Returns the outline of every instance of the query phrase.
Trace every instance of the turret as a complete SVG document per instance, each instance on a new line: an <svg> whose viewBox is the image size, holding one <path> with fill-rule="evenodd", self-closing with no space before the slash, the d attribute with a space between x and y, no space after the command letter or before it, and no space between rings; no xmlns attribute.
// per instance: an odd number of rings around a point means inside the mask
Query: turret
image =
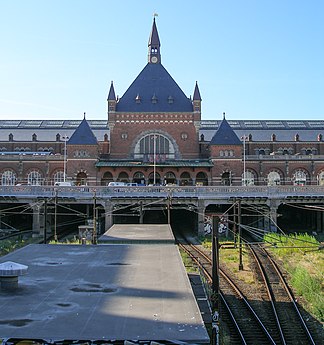
<svg viewBox="0 0 324 345"><path fill-rule="evenodd" d="M197 81L196 82L193 97L193 108L194 112L197 112L201 113L201 103L202 99L201 98L199 89Z"/></svg>
<svg viewBox="0 0 324 345"><path fill-rule="evenodd" d="M111 84L110 89L108 95L107 102L108 100L108 116L109 114L109 113L117 111L116 110L116 98L113 83L113 81L111 81Z"/></svg>

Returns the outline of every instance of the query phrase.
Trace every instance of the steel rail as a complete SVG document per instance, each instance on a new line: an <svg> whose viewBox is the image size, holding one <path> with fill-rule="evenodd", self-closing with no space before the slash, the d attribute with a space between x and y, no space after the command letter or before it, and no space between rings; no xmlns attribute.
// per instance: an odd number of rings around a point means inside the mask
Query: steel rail
<svg viewBox="0 0 324 345"><path fill-rule="evenodd" d="M261 328L263 332L267 337L271 344L276 345L275 341L274 340L253 308L240 290L232 280L224 271L220 269L220 272L223 277L230 285L234 290L242 301L243 301L245 305L251 313L253 317L258 324ZM190 244L188 245L192 248L211 264L211 259L194 245ZM184 247L185 245L179 243L180 247L184 249L194 260L200 267L201 265L198 259L192 255L190 251L187 251ZM211 276L209 272L208 271L208 277L209 275L211 281ZM206 268L202 267L204 272L205 272Z"/></svg>
<svg viewBox="0 0 324 345"><path fill-rule="evenodd" d="M267 256L268 259L274 268L280 279L295 310L301 323L304 330L308 338L312 345L316 345L314 340L305 322L303 317L300 312L292 292L290 288L286 282L278 266L275 261L271 258L270 254L265 249L261 247L261 248Z"/></svg>
<svg viewBox="0 0 324 345"><path fill-rule="evenodd" d="M246 244L250 250L256 262L262 277L267 293L276 322L277 327L279 332L281 341L282 341L283 345L286 345L287 343L285 339L283 331L280 322L276 307L275 305L273 293L269 285L269 282L265 271L259 258L256 253L254 249L250 244L246 243Z"/></svg>

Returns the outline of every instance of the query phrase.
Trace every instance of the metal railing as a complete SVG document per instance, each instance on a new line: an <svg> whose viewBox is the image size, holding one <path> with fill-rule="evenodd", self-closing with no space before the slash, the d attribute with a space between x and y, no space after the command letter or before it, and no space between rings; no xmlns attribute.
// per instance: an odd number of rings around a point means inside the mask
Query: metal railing
<svg viewBox="0 0 324 345"><path fill-rule="evenodd" d="M100 186L33 186L24 185L20 186L0 186L0 199L11 197L22 198L28 198L53 197L57 194L58 197L72 197L80 199L86 199L94 195L98 198L123 197L166 197L170 196L174 197L191 198L203 198L214 199L247 197L264 198L304 197L310 197L323 198L321 202L324 202L324 186L317 186L313 185L307 186L234 186L130 186L120 186L116 187Z"/></svg>

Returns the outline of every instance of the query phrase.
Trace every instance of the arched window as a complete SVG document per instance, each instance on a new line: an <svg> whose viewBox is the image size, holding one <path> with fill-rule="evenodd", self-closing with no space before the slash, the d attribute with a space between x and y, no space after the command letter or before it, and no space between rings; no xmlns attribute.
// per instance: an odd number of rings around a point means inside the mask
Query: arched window
<svg viewBox="0 0 324 345"><path fill-rule="evenodd" d="M299 185L303 186L306 185L307 178L307 174L304 170L298 169L293 174L293 184L295 185Z"/></svg>
<svg viewBox="0 0 324 345"><path fill-rule="evenodd" d="M55 172L53 176L53 180L54 184L57 182L63 182L64 180L64 172L62 171L59 171Z"/></svg>
<svg viewBox="0 0 324 345"><path fill-rule="evenodd" d="M272 171L268 174L267 178L268 182L267 185L270 186L280 185L280 179L281 181L280 174L276 171Z"/></svg>
<svg viewBox="0 0 324 345"><path fill-rule="evenodd" d="M320 186L324 186L324 171L320 172L317 178L318 180L318 185Z"/></svg>
<svg viewBox="0 0 324 345"><path fill-rule="evenodd" d="M44 180L41 173L39 171L35 170L28 172L27 178L28 184L33 185L42 185L44 181Z"/></svg>
<svg viewBox="0 0 324 345"><path fill-rule="evenodd" d="M11 186L16 184L17 178L16 174L12 171L10 170L5 170L1 175L1 185L6 185Z"/></svg>
<svg viewBox="0 0 324 345"><path fill-rule="evenodd" d="M163 162L166 160L175 159L175 150L173 145L171 141L166 137L160 134L156 133L152 133L146 135L139 140L135 146L134 153L134 159L142 159L147 162Z"/></svg>
<svg viewBox="0 0 324 345"><path fill-rule="evenodd" d="M255 183L255 176L253 172L249 170L245 171L245 175L243 171L242 178L242 185L245 186L254 185Z"/></svg>
<svg viewBox="0 0 324 345"><path fill-rule="evenodd" d="M259 149L259 155L265 155L265 150L263 149Z"/></svg>

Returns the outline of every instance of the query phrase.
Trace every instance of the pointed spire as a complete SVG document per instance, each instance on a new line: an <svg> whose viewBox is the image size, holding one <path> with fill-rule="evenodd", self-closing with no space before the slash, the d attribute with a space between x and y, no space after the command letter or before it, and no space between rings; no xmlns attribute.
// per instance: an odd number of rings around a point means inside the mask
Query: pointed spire
<svg viewBox="0 0 324 345"><path fill-rule="evenodd" d="M196 101L198 100L199 101L203 100L201 98L199 89L197 81L196 82L194 91L193 100Z"/></svg>
<svg viewBox="0 0 324 345"><path fill-rule="evenodd" d="M151 32L148 44L148 62L151 63L161 63L160 46L161 46L155 20L155 14L154 16L153 23Z"/></svg>
<svg viewBox="0 0 324 345"><path fill-rule="evenodd" d="M225 113L223 113L223 119L219 126L218 130L216 132L212 138L210 142L210 145L242 145L241 141L236 134L225 118Z"/></svg>
<svg viewBox="0 0 324 345"><path fill-rule="evenodd" d="M107 100L109 101L114 100L112 101L116 101L115 91L114 90L113 81L111 81L110 91L109 89L109 91Z"/></svg>
<svg viewBox="0 0 324 345"><path fill-rule="evenodd" d="M70 145L98 145L98 142L85 117L85 113L84 112L84 117L80 124L74 132L68 141L69 146Z"/></svg>

